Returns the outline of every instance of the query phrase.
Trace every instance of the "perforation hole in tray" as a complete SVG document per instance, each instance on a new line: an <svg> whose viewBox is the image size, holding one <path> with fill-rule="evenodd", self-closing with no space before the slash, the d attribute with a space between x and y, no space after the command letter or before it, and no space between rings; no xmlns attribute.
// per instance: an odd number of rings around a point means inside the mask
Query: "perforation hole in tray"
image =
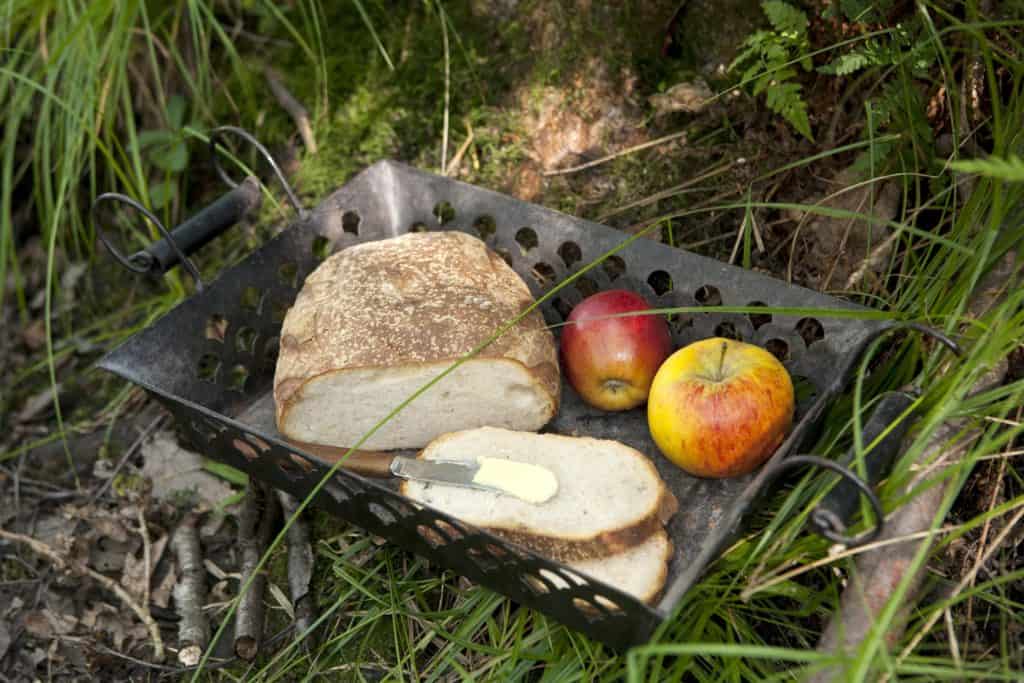
<svg viewBox="0 0 1024 683"><path fill-rule="evenodd" d="M205 338L212 341L223 343L229 326L228 320L222 314L212 314L206 321L204 333Z"/></svg>
<svg viewBox="0 0 1024 683"><path fill-rule="evenodd" d="M661 296L673 290L673 281L671 275L667 272L663 270L655 270L647 277L647 282L656 295Z"/></svg>
<svg viewBox="0 0 1024 683"><path fill-rule="evenodd" d="M458 541L465 537L464 531L458 527L442 519L437 519L434 523L435 526L443 532L451 541Z"/></svg>
<svg viewBox="0 0 1024 683"><path fill-rule="evenodd" d="M359 235L359 228L361 221L359 213L353 210L347 210L342 215L342 224L343 232L355 235Z"/></svg>
<svg viewBox="0 0 1024 683"><path fill-rule="evenodd" d="M511 555L503 548L494 544L488 543L485 547L490 554L496 558L504 560L503 559L507 558Z"/></svg>
<svg viewBox="0 0 1024 683"><path fill-rule="evenodd" d="M789 344L785 340L777 338L773 338L766 341L764 345L764 348L775 356L779 361L784 362L790 359Z"/></svg>
<svg viewBox="0 0 1024 683"><path fill-rule="evenodd" d="M814 400L818 394L818 390L816 386L808 377L797 374L791 375L794 388L795 400L797 404L802 404L808 401Z"/></svg>
<svg viewBox="0 0 1024 683"><path fill-rule="evenodd" d="M279 300L273 299L270 304L270 310L271 320L275 323L282 323L286 316L289 306L285 303Z"/></svg>
<svg viewBox="0 0 1024 683"><path fill-rule="evenodd" d="M262 452L268 452L271 448L270 444L255 435L246 433L245 436L246 440L256 447Z"/></svg>
<svg viewBox="0 0 1024 683"><path fill-rule="evenodd" d="M275 363L279 353L280 339L278 336L272 336L264 342L262 355L265 363Z"/></svg>
<svg viewBox="0 0 1024 683"><path fill-rule="evenodd" d="M241 308L253 312L259 312L263 299L263 293L255 287L250 285L245 287L242 292L239 303Z"/></svg>
<svg viewBox="0 0 1024 683"><path fill-rule="evenodd" d="M228 389L236 391L244 392L249 375L249 370L243 364L236 364L231 368L228 379Z"/></svg>
<svg viewBox="0 0 1024 683"><path fill-rule="evenodd" d="M679 313L666 315L666 319L669 325L670 330L673 335L680 335L688 331L694 327L694 322L693 317Z"/></svg>
<svg viewBox="0 0 1024 683"><path fill-rule="evenodd" d="M248 461L252 462L258 459L259 455L254 447L245 441L236 438L232 440L232 444L237 451Z"/></svg>
<svg viewBox="0 0 1024 683"><path fill-rule="evenodd" d="M600 289L596 282L588 276L584 275L579 277L574 283L576 290L580 293L581 297L586 298L598 293Z"/></svg>
<svg viewBox="0 0 1024 683"><path fill-rule="evenodd" d="M486 241L492 237L496 233L497 229L495 219L489 215L482 215L477 217L473 224L474 229L481 240Z"/></svg>
<svg viewBox="0 0 1024 683"><path fill-rule="evenodd" d="M558 314L563 321L568 320L568 319L573 307L565 301L559 297L557 297L552 300L552 307Z"/></svg>
<svg viewBox="0 0 1024 683"><path fill-rule="evenodd" d="M769 313L749 313L748 317L754 329L757 330L762 326L772 322L772 315ZM748 304L748 306L755 307L766 307L766 303L759 301L753 301Z"/></svg>
<svg viewBox="0 0 1024 683"><path fill-rule="evenodd" d="M467 556L479 569L485 573L493 572L500 566L498 561L492 556L479 548L469 548L467 551Z"/></svg>
<svg viewBox="0 0 1024 683"><path fill-rule="evenodd" d="M385 525L390 525L397 521L397 516L390 510L386 507L375 502L371 502L368 506L369 512Z"/></svg>
<svg viewBox="0 0 1024 683"><path fill-rule="evenodd" d="M626 273L626 266L625 262L620 256L613 254L608 257L602 262L601 267L611 281L614 281Z"/></svg>
<svg viewBox="0 0 1024 683"><path fill-rule="evenodd" d="M693 296L698 305L703 306L718 306L722 305L722 299L721 294L716 286L705 284L696 290Z"/></svg>
<svg viewBox="0 0 1024 683"><path fill-rule="evenodd" d="M313 240L311 248L313 256L319 260L325 260L331 253L331 244L327 237L318 234Z"/></svg>
<svg viewBox="0 0 1024 683"><path fill-rule="evenodd" d="M447 201L441 201L434 206L433 213L439 225L445 225L452 222L456 216L456 212L452 204Z"/></svg>
<svg viewBox="0 0 1024 683"><path fill-rule="evenodd" d="M542 288L547 288L555 283L556 274L554 268L549 264L545 262L537 262L531 270L531 274Z"/></svg>
<svg viewBox="0 0 1024 683"><path fill-rule="evenodd" d="M796 331L804 341L809 348L813 343L821 340L825 337L823 325L816 318L807 317L799 320L794 327Z"/></svg>
<svg viewBox="0 0 1024 683"><path fill-rule="evenodd" d="M573 605L589 622L599 621L607 617L605 610L590 602L582 598L575 597L571 599Z"/></svg>
<svg viewBox="0 0 1024 683"><path fill-rule="evenodd" d="M288 479L293 481L300 478L312 469L312 465L306 462L302 456L295 454L289 454L290 457L280 457L276 463L278 468Z"/></svg>
<svg viewBox="0 0 1024 683"><path fill-rule="evenodd" d="M430 526L423 524L419 524L416 528L418 534L433 548L437 548L447 544L446 539L435 529Z"/></svg>
<svg viewBox="0 0 1024 683"><path fill-rule="evenodd" d="M560 573L547 569L540 569L538 573L557 589L562 590L570 587L574 584ZM575 585L582 585L584 582L581 577L573 575L575 581Z"/></svg>
<svg viewBox="0 0 1024 683"><path fill-rule="evenodd" d="M513 259L508 249L502 248L495 248L494 250L505 262L509 267L513 267Z"/></svg>
<svg viewBox="0 0 1024 683"><path fill-rule="evenodd" d="M539 240L536 231L530 227L522 227L516 232L515 239L520 248L521 252L524 256L531 250L535 248L539 245Z"/></svg>
<svg viewBox="0 0 1024 683"><path fill-rule="evenodd" d="M235 348L239 353L254 354L258 337L258 333L253 328L246 326L242 326L235 335Z"/></svg>
<svg viewBox="0 0 1024 683"><path fill-rule="evenodd" d="M298 284L298 266L293 262L285 262L278 267L278 279L281 284L292 289L297 288Z"/></svg>
<svg viewBox="0 0 1024 683"><path fill-rule="evenodd" d="M322 489L335 503L342 505L350 501L353 496L353 492L342 486L336 481L330 481L325 483Z"/></svg>
<svg viewBox="0 0 1024 683"><path fill-rule="evenodd" d="M743 341L742 335L740 333L737 329L735 324L729 321L723 321L714 327L714 334L718 337L739 341Z"/></svg>
<svg viewBox="0 0 1024 683"><path fill-rule="evenodd" d="M561 244L557 250L558 254L567 268L572 268L575 263L579 262L582 258L582 251L578 244L572 241L568 241Z"/></svg>
<svg viewBox="0 0 1024 683"><path fill-rule="evenodd" d="M200 380L214 383L217 381L221 365L221 361L219 357L211 353L204 353L199 357L197 365L197 376Z"/></svg>
<svg viewBox="0 0 1024 683"><path fill-rule="evenodd" d="M537 576L527 572L520 574L520 579L525 586L535 595L540 596L548 594L551 592L550 586L543 580Z"/></svg>

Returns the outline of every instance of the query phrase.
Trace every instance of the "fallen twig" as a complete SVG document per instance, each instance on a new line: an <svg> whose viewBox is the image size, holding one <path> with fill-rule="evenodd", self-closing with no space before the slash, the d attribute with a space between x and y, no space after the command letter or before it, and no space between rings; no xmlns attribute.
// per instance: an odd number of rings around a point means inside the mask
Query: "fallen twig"
<svg viewBox="0 0 1024 683"><path fill-rule="evenodd" d="M164 658L164 646L158 626L146 609L139 605L121 585L112 579L91 569L83 563L72 561L63 557L47 544L28 536L0 529L0 538L23 544L32 549L36 554L46 558L59 568L83 576L88 576L116 595L122 602L134 612L147 628L152 642L155 660L160 663Z"/></svg>
<svg viewBox="0 0 1024 683"><path fill-rule="evenodd" d="M150 603L150 585L153 568L152 553L152 545L144 510L144 505L140 503L137 510L137 517L139 524L139 531L143 541L143 590L142 605L146 606L147 610Z"/></svg>
<svg viewBox="0 0 1024 683"><path fill-rule="evenodd" d="M472 127L467 117L465 123L467 130L467 136L454 155L444 171L445 176L452 176L458 169L465 154L474 140L475 135Z"/></svg>
<svg viewBox="0 0 1024 683"><path fill-rule="evenodd" d="M295 630L298 635L307 632L316 619L315 601L311 589L312 574L314 563L314 554L312 550L308 525L300 515L289 528L287 533L288 551L288 580L295 618ZM277 491L284 518L290 518L298 509L298 501L285 491ZM315 634L311 631L305 639L306 646L315 645Z"/></svg>
<svg viewBox="0 0 1024 683"><path fill-rule="evenodd" d="M240 586L244 586L249 582L270 539L277 507L275 498L263 484L252 482L243 503L239 521L238 541L241 552ZM263 627L263 596L266 582L263 574L255 574L248 589L240 598L236 618L234 651L237 656L246 661L254 659L259 650Z"/></svg>
<svg viewBox="0 0 1024 683"><path fill-rule="evenodd" d="M687 136L687 131L684 130L624 149L619 151L582 164L566 168L542 172L542 175L546 177L567 174L583 170L597 166L620 157L673 141Z"/></svg>
<svg viewBox="0 0 1024 683"><path fill-rule="evenodd" d="M279 74L272 67L265 67L264 74L273 95L281 106L291 117L295 122L308 154L316 154L317 147L309 115L306 109L291 93L284 85Z"/></svg>
<svg viewBox="0 0 1024 683"><path fill-rule="evenodd" d="M181 619L179 623L179 642L178 661L185 666L193 666L198 663L208 643L210 635L209 621L202 610L206 600L206 590L205 571L197 527L197 515L191 513L183 520L174 533L172 544L181 577L179 582L174 588L174 597L178 613Z"/></svg>
<svg viewBox="0 0 1024 683"><path fill-rule="evenodd" d="M841 599L840 606L822 635L817 647L820 652L851 651L870 633L879 614L885 607L910 568L921 544L930 542L931 534L926 534L924 538L861 554ZM941 484L926 487L893 513L887 521L880 541L914 535L929 530L954 478L950 478ZM980 428L969 429L966 419L950 419L938 427L917 461L922 464L940 462L943 469L957 466L970 451ZM1015 272L1015 253L1010 253L979 284L968 306L970 315L979 317L1005 292ZM978 394L998 386L1005 376L1008 362L1004 359L975 382L969 393ZM906 626L909 603L885 635L885 641L891 647L900 639ZM923 467L909 482L904 493L917 489L930 475L932 467ZM812 682L831 681L839 674L835 669L824 669L810 678ZM923 578L923 572L918 572L910 581L906 595L911 596L915 594Z"/></svg>

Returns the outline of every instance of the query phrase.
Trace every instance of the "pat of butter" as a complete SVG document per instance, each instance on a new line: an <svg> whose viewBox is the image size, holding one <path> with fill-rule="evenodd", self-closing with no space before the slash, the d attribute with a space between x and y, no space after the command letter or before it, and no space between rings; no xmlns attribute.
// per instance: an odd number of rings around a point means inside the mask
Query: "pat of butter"
<svg viewBox="0 0 1024 683"><path fill-rule="evenodd" d="M553 497L558 492L558 481L551 471L541 466L497 458L479 456L477 460L479 468L473 479L473 483L497 488L511 495L533 504L541 504Z"/></svg>

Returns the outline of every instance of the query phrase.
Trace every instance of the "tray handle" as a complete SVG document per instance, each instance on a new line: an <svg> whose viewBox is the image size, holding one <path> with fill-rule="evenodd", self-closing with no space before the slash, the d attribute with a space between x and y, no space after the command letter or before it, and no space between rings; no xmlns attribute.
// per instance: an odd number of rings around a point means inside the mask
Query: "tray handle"
<svg viewBox="0 0 1024 683"><path fill-rule="evenodd" d="M850 468L856 456L856 449L852 446L838 463L813 456L800 456L806 459L791 464L816 464L841 474L844 478L831 489L811 514L810 521L816 532L832 541L851 547L862 545L876 539L882 531L884 522L880 503L872 489L887 476L912 422L910 416L900 419L911 408L920 392L915 388L908 390L891 391L883 394L867 422L862 428L862 443L873 443L881 436L879 442L865 457L865 479L860 478ZM938 330L916 323L897 323L883 328L869 338L861 348L862 354L878 336L902 329L912 330L933 338L957 356L962 355L962 350L956 342ZM875 514L875 524L872 529L852 538L845 534L858 509L859 492L866 494ZM783 459L781 468L788 467L796 456ZM806 457L811 457L816 461L812 463Z"/></svg>
<svg viewBox="0 0 1024 683"><path fill-rule="evenodd" d="M776 467L776 475L784 470L805 465L810 465L825 468L838 474L844 479L839 483L850 487L851 510L857 501L857 493L862 493L867 499L874 513L875 523L872 529L856 537L849 537L831 528L826 529L818 528L819 533L832 541L851 547L861 545L872 541L880 535L884 527L884 513L880 499L869 484L846 466L830 459L814 455L793 455L781 459ZM812 512L812 523L815 518Z"/></svg>
<svg viewBox="0 0 1024 683"><path fill-rule="evenodd" d="M261 142L253 135L244 129L234 126L222 126L211 130L208 143L209 151L215 170L222 181L231 188L235 188L239 186L228 174L219 161L218 149L227 149L226 146L217 144L229 134L239 137L254 147L273 172L285 191L289 202L301 219L307 217L308 211L303 207L273 156Z"/></svg>
<svg viewBox="0 0 1024 683"><path fill-rule="evenodd" d="M240 220L244 216L259 205L261 200L259 181L250 175L244 181L174 229L169 232L156 216L136 200L119 193L105 193L96 198L92 205L91 212L97 237L112 256L123 266L135 274L163 275L180 262L196 283L197 290L202 290L203 284L197 268L187 256L193 253ZM110 241L101 227L97 215L98 208L105 202L121 203L138 211L158 228L164 237L126 258Z"/></svg>
<svg viewBox="0 0 1024 683"><path fill-rule="evenodd" d="M866 486L874 486L887 475L911 423L910 418L898 420L915 402L915 396L909 392L893 391L883 394L863 429L862 443L870 444L884 434L876 446L864 455ZM818 533L833 541L852 547L874 539L881 530L878 523L869 537L849 538L845 533L858 508L859 491L864 490L864 482L858 479L857 483L847 477L834 486L811 514L810 521ZM851 468L856 456L856 449L852 446L839 462L844 467Z"/></svg>
<svg viewBox="0 0 1024 683"><path fill-rule="evenodd" d="M260 183L255 176L250 175L236 183L219 163L218 150L226 147L217 145L228 133L239 136L255 147L283 186L290 203L301 219L308 215L270 152L249 132L235 126L223 126L211 130L208 143L214 167L219 177L232 189L170 232L156 216L136 200L119 193L105 193L96 198L91 207L91 213L97 237L111 255L128 270L138 274L162 275L181 262L195 282L197 291L201 291L204 285L198 270L188 256L238 222L248 213L259 206L261 200ZM127 257L117 249L102 230L97 214L98 208L105 202L121 203L138 211L158 228L163 237L146 248Z"/></svg>

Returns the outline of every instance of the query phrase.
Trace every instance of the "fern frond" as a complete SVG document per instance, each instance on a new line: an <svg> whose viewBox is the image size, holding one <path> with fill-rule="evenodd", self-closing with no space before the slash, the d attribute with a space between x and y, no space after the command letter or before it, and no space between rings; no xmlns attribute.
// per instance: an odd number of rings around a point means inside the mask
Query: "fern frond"
<svg viewBox="0 0 1024 683"><path fill-rule="evenodd" d="M853 73L871 64L872 60L865 52L856 51L841 55L828 64L819 68L818 72L829 75L845 76Z"/></svg>
<svg viewBox="0 0 1024 683"><path fill-rule="evenodd" d="M766 89L766 103L771 110L783 116L794 128L808 139L813 141L813 136L810 127L806 104L801 95L801 87L799 83L788 82L786 83L777 83Z"/></svg>
<svg viewBox="0 0 1024 683"><path fill-rule="evenodd" d="M801 10L780 0L766 0L762 4L762 9L774 29L780 33L790 33L798 37L804 37L808 23L807 15Z"/></svg>

